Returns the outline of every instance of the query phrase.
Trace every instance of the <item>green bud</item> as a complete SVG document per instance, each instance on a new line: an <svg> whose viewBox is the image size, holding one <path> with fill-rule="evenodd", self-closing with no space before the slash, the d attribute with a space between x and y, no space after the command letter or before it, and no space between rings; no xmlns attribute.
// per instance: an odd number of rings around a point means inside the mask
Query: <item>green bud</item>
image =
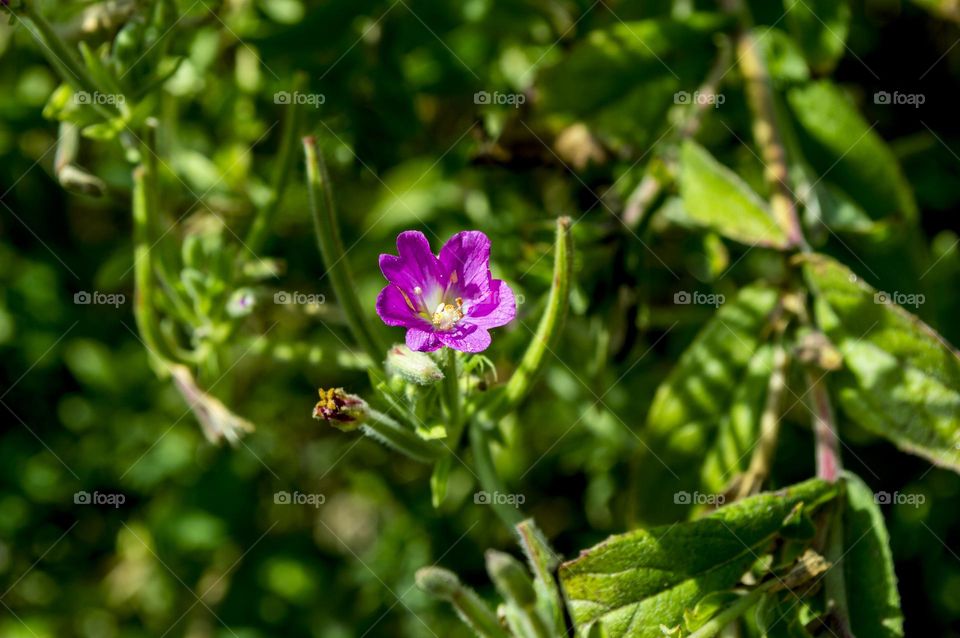
<svg viewBox="0 0 960 638"><path fill-rule="evenodd" d="M415 575L416 586L426 593L436 598L449 601L453 599L461 587L460 581L456 574L446 569L435 567L426 567L418 570Z"/></svg>
<svg viewBox="0 0 960 638"><path fill-rule="evenodd" d="M396 344L388 351L385 364L388 374L398 376L409 382L421 385L431 385L443 379L444 375L437 363L428 354L413 351L404 344Z"/></svg>
<svg viewBox="0 0 960 638"><path fill-rule="evenodd" d="M505 599L514 601L523 608L527 608L536 604L536 595L531 579L521 563L508 554L494 550L488 550L485 555L487 570L497 589Z"/></svg>

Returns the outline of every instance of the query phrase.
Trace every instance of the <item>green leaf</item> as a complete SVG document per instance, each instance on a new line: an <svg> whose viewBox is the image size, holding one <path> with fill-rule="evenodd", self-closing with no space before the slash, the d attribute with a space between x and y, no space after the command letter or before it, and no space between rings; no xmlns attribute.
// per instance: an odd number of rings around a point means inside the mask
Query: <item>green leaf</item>
<svg viewBox="0 0 960 638"><path fill-rule="evenodd" d="M771 79L778 83L794 83L808 80L810 75L809 69L803 53L793 39L786 33L780 29L763 27L754 30L754 40L762 53Z"/></svg>
<svg viewBox="0 0 960 638"><path fill-rule="evenodd" d="M856 475L845 472L846 504L843 515L844 553L842 562L848 601L850 626L855 635L873 638L900 638L904 636L902 615L892 555L889 544L889 537L880 508L876 503L873 491Z"/></svg>
<svg viewBox="0 0 960 638"><path fill-rule="evenodd" d="M846 373L834 375L840 403L846 414L864 428L890 440L904 450L927 458L936 464L960 471L960 358L952 347L930 327L901 307L892 304L843 265L824 255L809 255L805 271L816 295L815 312L819 324L844 356Z"/></svg>
<svg viewBox="0 0 960 638"><path fill-rule="evenodd" d="M787 237L774 220L767 204L742 180L732 171L721 164L705 149L692 141L686 141L682 147L680 170L680 191L687 214L700 224L728 238L745 244L781 248L788 247Z"/></svg>
<svg viewBox="0 0 960 638"><path fill-rule="evenodd" d="M725 415L729 414L732 398L751 360L764 338L766 324L777 303L778 296L776 290L760 285L754 285L742 289L736 299L724 305L703 329L656 392L648 417L647 428L659 442L658 449L666 454L668 463L679 468L701 457L709 442L709 438Z"/></svg>
<svg viewBox="0 0 960 638"><path fill-rule="evenodd" d="M861 115L838 87L825 80L791 90L788 94L788 102L799 125L800 143L806 158L821 176L827 176L845 192L857 198L857 202L873 220L895 214L911 219L916 216L917 210L911 189L892 151Z"/></svg>
<svg viewBox="0 0 960 638"><path fill-rule="evenodd" d="M811 509L836 496L836 486L818 479L812 479L781 491L760 494L721 508L708 517L694 521L632 532L612 537L581 554L579 558L561 565L560 578L572 617L580 635L587 635L593 626L600 625L610 638L661 638L660 625L673 626L681 624L685 612L707 595L733 587L781 529L784 520L799 502Z"/></svg>
<svg viewBox="0 0 960 638"><path fill-rule="evenodd" d="M750 463L752 450L758 437L760 417L763 410L773 363L773 346L764 343L755 353L748 363L746 370L734 392L729 410L719 425L715 441L708 452L701 471L701 482L705 489L718 493L723 492L733 478L747 469Z"/></svg>
<svg viewBox="0 0 960 638"><path fill-rule="evenodd" d="M851 11L847 0L783 0L786 11L786 23L791 34L802 50L810 66L819 74L828 73L843 55L846 46L845 42L848 37Z"/></svg>

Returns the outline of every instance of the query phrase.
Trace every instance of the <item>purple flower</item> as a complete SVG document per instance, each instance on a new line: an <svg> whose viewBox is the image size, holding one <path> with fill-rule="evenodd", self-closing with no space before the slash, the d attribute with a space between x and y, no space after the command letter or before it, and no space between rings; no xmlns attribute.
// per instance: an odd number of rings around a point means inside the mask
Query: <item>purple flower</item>
<svg viewBox="0 0 960 638"><path fill-rule="evenodd" d="M491 344L489 329L505 325L515 317L516 307L513 292L505 282L492 278L489 269L490 239L481 231L463 231L451 237L442 248L438 257L431 252L428 240L420 231L405 231L397 237L398 256L382 254L379 261L380 267L389 284L380 292L376 305L377 313L387 325L407 327L406 345L415 351L432 351L444 346L465 352L481 352Z"/></svg>

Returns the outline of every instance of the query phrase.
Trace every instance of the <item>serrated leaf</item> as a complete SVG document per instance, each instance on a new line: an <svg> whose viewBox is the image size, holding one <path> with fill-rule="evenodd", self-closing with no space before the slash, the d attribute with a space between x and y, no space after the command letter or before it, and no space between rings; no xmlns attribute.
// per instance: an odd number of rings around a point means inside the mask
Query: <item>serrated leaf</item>
<svg viewBox="0 0 960 638"><path fill-rule="evenodd" d="M955 350L935 331L902 307L890 303L843 265L824 255L810 255L807 259L806 273L816 296L815 310L818 322L843 355L847 373L834 375L834 387L838 388L840 403L846 414L864 428L892 441L902 449L927 458L937 464L960 471L960 358Z"/></svg>
<svg viewBox="0 0 960 638"><path fill-rule="evenodd" d="M845 192L853 197L873 220L896 214L911 220L916 216L917 210L912 191L892 151L860 114L842 91L827 80L792 89L788 94L788 101L799 126L799 139L806 158L821 176L826 175Z"/></svg>
<svg viewBox="0 0 960 638"><path fill-rule="evenodd" d="M560 578L572 617L580 635L585 635L598 624L610 638L661 638L660 625L675 626L683 621L684 611L692 608L706 595L731 588L779 532L785 519L799 502L812 509L836 496L836 486L818 479L812 479L781 491L760 494L729 505L702 519L614 536L581 554L579 558L561 565Z"/></svg>
<svg viewBox="0 0 960 638"><path fill-rule="evenodd" d="M741 179L732 171L718 162L708 151L694 142L687 140L681 149L680 176L680 190L684 206L689 216L702 225L728 238L745 244L779 248L786 248L789 242L783 231L774 220L767 204Z"/></svg>
<svg viewBox="0 0 960 638"><path fill-rule="evenodd" d="M876 503L873 491L856 475L845 472L846 504L843 515L844 553L842 561L848 602L850 626L856 636L868 636L872 638L903 638L903 618L889 539L881 510Z"/></svg>
<svg viewBox="0 0 960 638"><path fill-rule="evenodd" d="M691 458L699 458L721 419L728 413L731 399L751 359L764 338L765 326L776 305L778 297L776 290L760 285L753 285L742 289L736 299L722 306L684 353L677 364L656 392L648 417L648 430L662 443L657 447L670 455L668 461L689 462Z"/></svg>
<svg viewBox="0 0 960 638"><path fill-rule="evenodd" d="M843 55L849 31L851 11L847 0L783 0L786 11L786 23L790 33L799 45L811 67L820 74L828 73Z"/></svg>

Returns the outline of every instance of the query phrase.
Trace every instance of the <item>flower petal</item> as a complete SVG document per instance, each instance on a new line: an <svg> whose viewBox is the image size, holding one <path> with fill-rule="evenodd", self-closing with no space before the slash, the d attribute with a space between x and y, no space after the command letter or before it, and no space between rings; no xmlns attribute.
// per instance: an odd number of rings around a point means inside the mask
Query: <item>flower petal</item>
<svg viewBox="0 0 960 638"><path fill-rule="evenodd" d="M409 328L406 333L406 345L412 350L422 352L427 352L439 349L442 345L435 333L429 330L417 328Z"/></svg>
<svg viewBox="0 0 960 638"><path fill-rule="evenodd" d="M416 327L421 328L428 328L430 324L422 317L418 315L408 304L401 290L395 284L389 284L380 291L376 304L376 312L387 326L402 326L410 328Z"/></svg>
<svg viewBox="0 0 960 638"><path fill-rule="evenodd" d="M454 235L445 243L440 252L439 261L443 273L456 273L457 285L461 296L465 299L485 296L489 291L491 277L489 268L490 248L491 243L488 237L481 231L463 231Z"/></svg>
<svg viewBox="0 0 960 638"><path fill-rule="evenodd" d="M516 303L513 291L504 281L493 279L490 283L490 293L478 302L470 305L466 310L465 322L489 329L505 325L514 319L516 315Z"/></svg>
<svg viewBox="0 0 960 638"><path fill-rule="evenodd" d="M396 285L413 298L414 288L419 286L425 294L436 289L442 289L446 283L446 277L442 274L438 259L431 251L427 238L420 231L406 231L398 235L397 242L398 256L382 254L379 260L380 268L387 280Z"/></svg>
<svg viewBox="0 0 960 638"><path fill-rule="evenodd" d="M472 353L480 352L486 349L491 344L491 337L487 329L476 325L469 325L469 324L450 332L436 332L437 339L444 345L463 352Z"/></svg>

